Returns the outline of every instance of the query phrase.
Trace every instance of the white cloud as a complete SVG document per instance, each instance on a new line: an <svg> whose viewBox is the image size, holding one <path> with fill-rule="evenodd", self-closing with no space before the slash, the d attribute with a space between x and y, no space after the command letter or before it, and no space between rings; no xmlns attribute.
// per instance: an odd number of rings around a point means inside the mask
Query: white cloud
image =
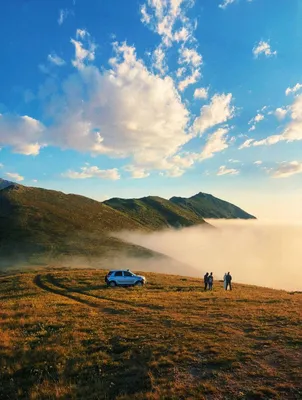
<svg viewBox="0 0 302 400"><path fill-rule="evenodd" d="M223 0L223 1L219 6L219 8L225 9L227 6L235 2L235 0Z"/></svg>
<svg viewBox="0 0 302 400"><path fill-rule="evenodd" d="M53 144L65 148L71 148L96 154L106 154L112 157L132 157L134 164L138 167L148 169L162 169L163 163L175 155L192 137L187 131L190 114L182 102L171 78L167 76L163 78L148 71L143 62L137 58L133 47L123 44L115 47L116 56L110 60L112 68L101 72L98 68L86 65L62 83L63 94L52 95L53 100L48 104L48 109L55 121L54 126L48 131L48 141ZM85 102L82 101L82 93L85 93ZM164 168L170 168L170 163Z"/></svg>
<svg viewBox="0 0 302 400"><path fill-rule="evenodd" d="M256 123L260 122L260 121L264 120L264 115L259 113L256 116L249 121L249 124Z"/></svg>
<svg viewBox="0 0 302 400"><path fill-rule="evenodd" d="M4 166L1 162L0 164L0 168L3 168Z"/></svg>
<svg viewBox="0 0 302 400"><path fill-rule="evenodd" d="M65 61L57 55L54 53L48 55L48 60L52 63L58 66L63 66L65 63Z"/></svg>
<svg viewBox="0 0 302 400"><path fill-rule="evenodd" d="M302 162L297 161L293 161L291 162L286 162L280 163L280 164L277 168L272 171L272 176L276 178L286 178L296 174L302 173Z"/></svg>
<svg viewBox="0 0 302 400"><path fill-rule="evenodd" d="M194 94L194 98L197 99L207 99L208 95L208 89L206 88L197 88L196 90L195 88Z"/></svg>
<svg viewBox="0 0 302 400"><path fill-rule="evenodd" d="M292 88L288 87L285 92L286 96L287 96L292 93L296 93L298 91L302 88L302 84L298 83L293 87Z"/></svg>
<svg viewBox="0 0 302 400"><path fill-rule="evenodd" d="M126 170L126 171L131 173L131 177L135 179L140 179L148 177L150 174L143 168L137 167L133 165L129 165L123 168Z"/></svg>
<svg viewBox="0 0 302 400"><path fill-rule="evenodd" d="M237 175L239 174L239 170L231 168L229 169L225 166L220 166L220 167L217 173L218 176L229 175Z"/></svg>
<svg viewBox="0 0 302 400"><path fill-rule="evenodd" d="M184 79L179 82L178 87L178 88L181 92L185 90L189 85L194 84L200 79L201 75L199 69L195 69L197 70L192 70L192 71L191 75L187 75Z"/></svg>
<svg viewBox="0 0 302 400"><path fill-rule="evenodd" d="M202 56L194 49L190 49L186 47L182 47L179 51L180 55L179 62L181 64L187 64L191 65L195 67L199 67L202 63Z"/></svg>
<svg viewBox="0 0 302 400"><path fill-rule="evenodd" d="M190 0L147 0L146 3L141 6L141 14L142 16L141 21L147 25L154 31L161 36L162 42L165 46L169 47L175 41L179 41L184 39L186 35L182 28L175 33L175 28L178 24L176 23L182 23L187 31L191 31L191 24L185 16L183 6L185 5L190 6Z"/></svg>
<svg viewBox="0 0 302 400"><path fill-rule="evenodd" d="M153 65L163 76L167 70L167 67L165 63L165 54L162 47L160 46L156 48L153 54Z"/></svg>
<svg viewBox="0 0 302 400"><path fill-rule="evenodd" d="M59 25L62 25L63 23L66 19L70 13L71 12L67 9L61 9L60 8L59 13L58 21L57 21Z"/></svg>
<svg viewBox="0 0 302 400"><path fill-rule="evenodd" d="M79 39L84 39L86 37L90 36L89 32L87 30L83 29L77 29L76 32L76 38Z"/></svg>
<svg viewBox="0 0 302 400"><path fill-rule="evenodd" d="M261 165L263 162L259 160L257 161L255 161L254 164L257 165Z"/></svg>
<svg viewBox="0 0 302 400"><path fill-rule="evenodd" d="M256 128L256 124L263 120L264 120L264 115L259 113L255 116L255 117L251 119L248 123L249 125L253 124L252 125L249 129L249 131L254 131Z"/></svg>
<svg viewBox="0 0 302 400"><path fill-rule="evenodd" d="M87 62L92 61L95 59L95 55L96 45L88 38L87 43L86 42L87 47L85 48L82 42L78 40L72 39L71 38L71 43L74 45L75 49L75 57L73 61L72 59L72 63L74 67L79 69L83 68L86 63ZM82 38L89 37L89 35L86 31L82 31L78 29L77 32L77 37L81 37ZM78 32L80 31L81 33Z"/></svg>
<svg viewBox="0 0 302 400"><path fill-rule="evenodd" d="M182 27L179 31L174 34L174 40L177 42L181 42L181 41L185 42L189 39L190 35L190 32L184 27Z"/></svg>
<svg viewBox="0 0 302 400"><path fill-rule="evenodd" d="M206 130L212 127L225 122L230 119L234 117L235 108L231 105L232 99L232 94L230 93L228 94L223 94L219 95L217 94L213 96L209 105L205 105L201 108L200 112L200 116L196 118L193 124L193 132L201 134Z"/></svg>
<svg viewBox="0 0 302 400"><path fill-rule="evenodd" d="M149 24L151 21L151 16L148 14L146 4L143 4L141 7L141 12L142 16L141 21L146 24Z"/></svg>
<svg viewBox="0 0 302 400"><path fill-rule="evenodd" d="M277 51L272 51L271 47L269 43L270 42L260 41L253 49L253 53L256 58L257 58L262 54L266 56L266 57L270 57L274 55L277 55Z"/></svg>
<svg viewBox="0 0 302 400"><path fill-rule="evenodd" d="M254 139L247 139L239 148L239 150L250 147L254 141Z"/></svg>
<svg viewBox="0 0 302 400"><path fill-rule="evenodd" d="M61 175L64 177L72 179L80 179L97 178L102 179L117 180L121 179L118 171L116 168L104 170L100 170L97 166L92 166L90 167L83 167L81 168L81 172L78 172L70 170L63 174Z"/></svg>
<svg viewBox="0 0 302 400"><path fill-rule="evenodd" d="M13 173L7 172L5 175L10 179L14 180L12 181L20 182L24 180L24 177L17 173Z"/></svg>
<svg viewBox="0 0 302 400"><path fill-rule="evenodd" d="M281 134L273 135L266 138L258 141L254 141L252 145L255 146L268 145L272 145L282 141L290 142L302 140L302 95L298 95L300 96L295 97L293 104L289 106L288 111L291 116L291 120L286 126L284 130Z"/></svg>
<svg viewBox="0 0 302 400"><path fill-rule="evenodd" d="M285 118L288 112L288 109L286 108L277 108L274 113L274 114L277 118L277 119L281 120Z"/></svg>
<svg viewBox="0 0 302 400"><path fill-rule="evenodd" d="M239 163L242 161L234 159L229 159L228 162L235 163Z"/></svg>
<svg viewBox="0 0 302 400"><path fill-rule="evenodd" d="M201 160L207 159L213 157L215 153L220 152L227 148L228 148L227 136L226 136L228 132L228 128L219 128L219 129L210 135L209 136L201 154Z"/></svg>
<svg viewBox="0 0 302 400"><path fill-rule="evenodd" d="M44 129L44 127L39 121L28 116L18 116L6 114L0 116L0 145L11 146L14 152L26 155L37 155L39 152L42 146L41 142Z"/></svg>

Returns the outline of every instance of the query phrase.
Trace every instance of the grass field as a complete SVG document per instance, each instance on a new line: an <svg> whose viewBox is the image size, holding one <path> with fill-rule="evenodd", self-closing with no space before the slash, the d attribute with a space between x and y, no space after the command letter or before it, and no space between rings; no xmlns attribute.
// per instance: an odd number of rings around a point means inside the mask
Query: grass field
<svg viewBox="0 0 302 400"><path fill-rule="evenodd" d="M104 286L105 271L86 269L69 270L50 268L0 276L0 399L88 399L153 399L302 399L301 367L302 363L302 346L301 328L302 294L234 284L233 292L223 292L222 283L216 282L213 292L203 292L201 281L197 279L147 273L148 285L143 288L120 288L110 289Z"/></svg>

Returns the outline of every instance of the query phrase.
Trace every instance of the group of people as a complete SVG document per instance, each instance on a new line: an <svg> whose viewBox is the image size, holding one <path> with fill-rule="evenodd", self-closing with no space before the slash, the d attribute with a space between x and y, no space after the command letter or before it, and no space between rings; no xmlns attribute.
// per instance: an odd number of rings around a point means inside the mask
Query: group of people
<svg viewBox="0 0 302 400"><path fill-rule="evenodd" d="M204 290L212 290L214 281L213 275L212 271L209 275L208 271L204 276ZM230 274L230 272L224 274L223 283L224 281L224 289L227 290L232 290L232 277Z"/></svg>

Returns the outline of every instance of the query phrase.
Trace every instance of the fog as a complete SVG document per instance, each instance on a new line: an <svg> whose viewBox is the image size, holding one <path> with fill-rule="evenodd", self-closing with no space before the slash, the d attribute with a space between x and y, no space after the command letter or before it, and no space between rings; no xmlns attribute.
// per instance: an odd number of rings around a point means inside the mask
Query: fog
<svg viewBox="0 0 302 400"><path fill-rule="evenodd" d="M167 266L163 261L150 263L148 270L192 276L202 277L205 272L213 272L215 279L222 279L224 273L230 271L233 277L233 281L279 289L297 291L302 289L302 225L296 224L286 224L262 223L258 221L219 220L207 221L217 229L207 229L200 227L186 228L179 230L168 230L147 234L131 232L125 232L118 234L119 238L131 243L142 246L170 257L181 263L175 271L172 264ZM133 268L130 261L129 266Z"/></svg>

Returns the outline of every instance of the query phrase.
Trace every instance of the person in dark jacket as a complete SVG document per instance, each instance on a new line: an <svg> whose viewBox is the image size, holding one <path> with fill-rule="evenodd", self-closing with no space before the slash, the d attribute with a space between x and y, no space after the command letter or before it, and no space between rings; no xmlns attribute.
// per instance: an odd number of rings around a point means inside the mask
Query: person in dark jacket
<svg viewBox="0 0 302 400"><path fill-rule="evenodd" d="M232 279L232 275L231 277L230 272L228 272L225 279L226 281L225 290L227 290L229 286L230 290L232 290L232 285L231 283Z"/></svg>
<svg viewBox="0 0 302 400"><path fill-rule="evenodd" d="M204 289L206 292L208 285L208 279L209 273L207 272L204 276Z"/></svg>
<svg viewBox="0 0 302 400"><path fill-rule="evenodd" d="M212 271L208 277L208 284L209 290L212 290L213 288L213 274Z"/></svg>

